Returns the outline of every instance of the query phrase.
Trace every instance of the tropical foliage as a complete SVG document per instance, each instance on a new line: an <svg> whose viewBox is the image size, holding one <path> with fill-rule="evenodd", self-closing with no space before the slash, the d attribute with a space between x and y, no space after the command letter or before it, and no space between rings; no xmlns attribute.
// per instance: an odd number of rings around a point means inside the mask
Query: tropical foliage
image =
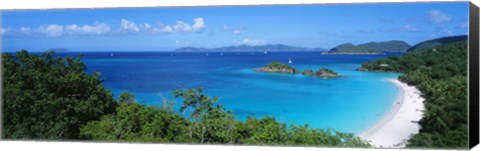
<svg viewBox="0 0 480 151"><path fill-rule="evenodd" d="M425 109L423 118L420 122L421 128L420 133L413 136L408 142L408 147L426 147L459 148L464 148L468 146L467 113L467 45L466 41L461 41L443 45L427 49L421 49L417 51L407 53L403 56L392 57L369 62L362 65L362 68L375 71L392 71L405 73L399 79L409 84L414 85L421 91L424 98Z"/></svg>
<svg viewBox="0 0 480 151"><path fill-rule="evenodd" d="M128 104L124 103L120 103L115 114L107 115L98 121L93 121L89 123L81 129L81 136L87 139L100 140L109 140L151 142L190 143L200 144L204 143L211 144L240 144L263 145L298 145L321 146L354 147L369 147L370 145L353 134L340 132L330 129L318 129L310 128L308 125L300 126L292 124L288 128L286 124L278 122L274 117L266 117L260 118L250 117L245 121L240 121L235 119L231 111L227 110L221 105L217 103L219 101L217 97L209 97L203 94L201 88L196 89L178 90L174 90L173 94L183 100L179 112L175 112L171 104L167 104L160 107L142 105L135 102Z"/></svg>
<svg viewBox="0 0 480 151"><path fill-rule="evenodd" d="M23 50L15 54L2 54L3 74L3 83L2 110L3 114L2 121L3 125L2 134L2 138L19 139L75 139L79 138L79 128L90 121L99 119L104 115L115 112L115 103L111 93L101 85L100 73L94 73L92 76L83 71L87 68L80 60L81 56L77 58L73 57L64 57L66 58L54 57L54 52L48 52L41 55L29 54L27 51Z"/></svg>
<svg viewBox="0 0 480 151"><path fill-rule="evenodd" d="M182 143L225 144L287 145L302 145L348 147L369 147L370 145L353 134L340 132L329 129L319 129L311 128L307 125L301 126L292 124L288 126L272 117L255 118L250 116L246 121L237 120L230 110L225 109L219 102L218 97L210 97L203 94L203 89L179 89L173 90L172 94L180 100L182 104L179 110L174 110L172 101L165 100L163 105L159 106L145 105L137 102L134 95L127 92L122 93L116 102L113 98L112 94L101 85L100 74L95 72L91 75L85 72L86 66L80 61L81 57L54 57L54 52L48 52L40 55L30 54L26 51L21 51L15 54L2 54L4 80L3 87L3 117L2 138L9 139L52 139L56 140L75 139L102 141L147 142Z"/></svg>
<svg viewBox="0 0 480 151"><path fill-rule="evenodd" d="M265 64L265 68L270 69L282 69L291 70L295 70L294 68L286 64L285 64L278 62L272 62L270 63L266 65Z"/></svg>

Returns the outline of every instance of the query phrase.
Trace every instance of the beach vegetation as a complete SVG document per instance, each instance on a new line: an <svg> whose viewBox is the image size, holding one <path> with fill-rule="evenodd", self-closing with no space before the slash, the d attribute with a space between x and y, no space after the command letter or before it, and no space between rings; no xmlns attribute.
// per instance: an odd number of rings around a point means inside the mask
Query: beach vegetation
<svg viewBox="0 0 480 151"><path fill-rule="evenodd" d="M332 129L322 129L312 128L307 125L301 126L293 124L287 126L273 117L249 117L244 121L237 119L233 113L221 104L219 98L215 96L211 97L204 94L202 88L188 89L176 89L171 92L182 103L180 109L176 110L170 100L165 100L163 105L158 106L145 104L135 101L135 96L127 92L123 92L118 99L114 100L112 93L101 85L100 73L96 72L86 73L86 65L82 63L80 57L55 57L53 51L41 54L31 54L24 50L13 54L3 53L3 107L2 139L83 140L129 142L182 143L207 144L234 144L267 145L323 146L336 147L371 147L368 143L351 133L340 132Z"/></svg>
<svg viewBox="0 0 480 151"><path fill-rule="evenodd" d="M412 137L407 143L408 147L448 148L464 148L468 147L467 113L467 55L467 41L454 42L430 48L421 49L411 52L409 52L402 56L391 57L368 62L361 67L369 71L386 71L399 72L404 73L398 78L402 81L415 86L422 92L422 95L425 99L424 103L425 107L424 116L419 122L421 126L420 132ZM389 64L389 66L381 66L381 64Z"/></svg>

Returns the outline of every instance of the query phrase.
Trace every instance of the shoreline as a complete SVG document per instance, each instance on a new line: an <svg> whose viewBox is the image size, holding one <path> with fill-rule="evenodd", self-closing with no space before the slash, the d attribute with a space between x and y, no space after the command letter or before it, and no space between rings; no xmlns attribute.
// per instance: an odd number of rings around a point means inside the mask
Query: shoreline
<svg viewBox="0 0 480 151"><path fill-rule="evenodd" d="M379 121L374 125L366 130L357 135L361 138L367 141L377 148L400 148L405 146L405 142L410 138L412 134L418 133L420 129L420 125L417 122L422 119L424 107L423 103L424 99L420 95L420 91L416 87L407 85L406 83L401 82L397 79L386 79L387 81L396 85L396 87L400 89L400 93L393 103L391 108L389 112Z"/></svg>

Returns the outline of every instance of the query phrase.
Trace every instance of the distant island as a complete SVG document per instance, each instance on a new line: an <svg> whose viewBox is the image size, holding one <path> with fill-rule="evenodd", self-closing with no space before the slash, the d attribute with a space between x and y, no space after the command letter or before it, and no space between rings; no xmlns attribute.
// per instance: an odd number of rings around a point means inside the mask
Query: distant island
<svg viewBox="0 0 480 151"><path fill-rule="evenodd" d="M282 73L295 74L300 73L300 71L286 64L283 64L279 62L273 62L269 64L268 64L261 68L253 69L256 71L261 72L278 73Z"/></svg>
<svg viewBox="0 0 480 151"><path fill-rule="evenodd" d="M407 43L403 41L397 40L390 40L392 41L378 42L372 42L356 45L354 45L350 43L345 43L333 48L329 51L322 54L382 54L386 52L406 52L411 46Z"/></svg>
<svg viewBox="0 0 480 151"><path fill-rule="evenodd" d="M303 75L311 76L324 77L338 77L339 75L339 74L329 69L325 68L322 68L317 71L315 72L312 71L314 70L308 69L302 72Z"/></svg>
<svg viewBox="0 0 480 151"><path fill-rule="evenodd" d="M280 44L270 44L266 45L261 45L257 46L245 45L231 46L215 48L208 48L188 47L184 47L173 50L176 52L266 52L291 52L312 51L327 51L327 49L321 48L313 48L299 47L291 46Z"/></svg>
<svg viewBox="0 0 480 151"><path fill-rule="evenodd" d="M268 64L261 68L254 69L254 71L260 72L275 73L297 74L300 73L303 75L310 76L314 76L326 78L337 77L339 76L339 74L329 69L325 68L319 69L318 71L314 72L310 69L305 70L302 72L300 72L300 70L294 68L286 64L283 64L279 62L273 62L269 64Z"/></svg>
<svg viewBox="0 0 480 151"><path fill-rule="evenodd" d="M390 40L392 41L378 42L370 42L362 44L356 45L349 43L345 43L337 46L329 50L320 47L314 48L300 47L292 46L281 44L271 44L254 46L250 45L243 45L212 48L188 47L183 47L173 50L176 52L266 52L264 53L273 52L303 52L307 51L316 52L314 51L320 52L323 54L383 54L386 52L406 52L411 46L407 43L403 41L397 40Z"/></svg>
<svg viewBox="0 0 480 151"><path fill-rule="evenodd" d="M70 52L70 50L66 48L52 48L47 50L46 51L63 52Z"/></svg>

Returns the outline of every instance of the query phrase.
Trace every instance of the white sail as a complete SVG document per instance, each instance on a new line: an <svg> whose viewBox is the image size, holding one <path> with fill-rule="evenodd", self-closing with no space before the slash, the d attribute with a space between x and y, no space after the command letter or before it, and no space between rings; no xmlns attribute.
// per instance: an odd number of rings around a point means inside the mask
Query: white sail
<svg viewBox="0 0 480 151"><path fill-rule="evenodd" d="M291 58L290 57L288 63L291 64L292 62Z"/></svg>

